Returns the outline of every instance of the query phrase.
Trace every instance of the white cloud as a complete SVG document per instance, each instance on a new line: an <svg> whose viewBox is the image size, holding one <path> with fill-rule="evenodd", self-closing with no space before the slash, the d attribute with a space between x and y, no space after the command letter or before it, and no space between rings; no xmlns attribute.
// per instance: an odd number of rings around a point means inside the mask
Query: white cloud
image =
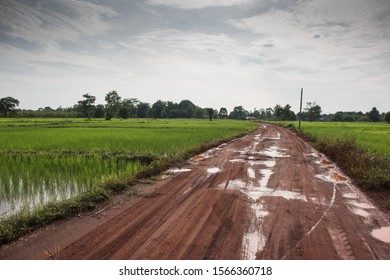
<svg viewBox="0 0 390 280"><path fill-rule="evenodd" d="M233 6L253 3L255 0L195 0L149 0L145 3L152 6L166 6L179 9L202 9L212 7L228 7Z"/></svg>
<svg viewBox="0 0 390 280"><path fill-rule="evenodd" d="M105 19L117 15L115 11L111 8L84 1L72 0L58 2L49 0L41 1L39 6L33 6L31 2L24 3L19 1L11 0L3 0L0 4L0 24L8 35L26 40L32 42L38 42L46 44L53 44L65 41L71 41L75 42L84 37L90 37L100 35L110 29L112 25Z"/></svg>
<svg viewBox="0 0 390 280"><path fill-rule="evenodd" d="M252 1L248 0L198 1L149 0L146 7L155 13L141 13L145 2L117 1L102 0L98 1L117 8L75 0L64 1L46 0L35 2L2 0L0 4L0 21L1 33L6 33L0 44L0 92L18 93L23 107L73 105L87 92L97 96L97 102L104 103L104 95L110 90L117 90L122 97L135 97L143 101L152 103L159 99L178 102L183 99L189 99L199 106L219 108L223 106L231 110L234 106L241 105L246 109L273 107L277 104L289 104L297 111L300 88L304 87L305 100L317 101L325 111L348 110L369 110L368 106L385 106L389 85L390 53L389 49L390 23L388 0L349 0L341 1L329 0L295 1L293 5L286 1ZM29 47L45 43L45 47L32 51ZM250 5L254 9L241 9L240 5ZM219 8L228 6L238 8L228 10ZM161 6L172 7L177 9L162 9ZM26 40L33 43L24 46ZM42 7L33 6L40 2ZM115 33L107 32L115 28ZM61 42L73 42L66 45Z"/></svg>
<svg viewBox="0 0 390 280"><path fill-rule="evenodd" d="M390 11L390 5L386 5L384 1L325 1L315 0L294 6L293 11L272 10L266 13L251 17L237 20L231 20L230 23L238 29L250 31L259 35L259 40L252 42L257 45L272 44L274 47L265 52L267 57L278 59L280 66L301 69L316 69L320 72L327 71L335 73L334 79L339 79L336 70L356 67L366 74L366 69L363 69L373 57L379 57L389 52L388 45L390 25L378 20L380 14L386 11Z"/></svg>

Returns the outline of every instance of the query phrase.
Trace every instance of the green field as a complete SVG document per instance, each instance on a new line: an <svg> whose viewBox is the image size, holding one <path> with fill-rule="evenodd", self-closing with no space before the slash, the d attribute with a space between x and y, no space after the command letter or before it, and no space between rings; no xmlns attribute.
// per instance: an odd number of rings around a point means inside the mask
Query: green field
<svg viewBox="0 0 390 280"><path fill-rule="evenodd" d="M255 125L249 122L224 120L209 121L203 120L155 120L147 119L113 120L109 121L101 120L69 119L0 119L0 218L16 213L22 209L31 210L45 203L67 199L103 186L107 181L119 181L126 182L153 162L185 157L199 151L204 147L222 142L253 129Z"/></svg>
<svg viewBox="0 0 390 280"><path fill-rule="evenodd" d="M390 158L390 125L385 123L351 122L301 122L301 130L306 134L317 139L325 137L334 137L351 136L355 138L358 146L367 150L373 153L378 153ZM298 122L291 122L295 127L298 128Z"/></svg>

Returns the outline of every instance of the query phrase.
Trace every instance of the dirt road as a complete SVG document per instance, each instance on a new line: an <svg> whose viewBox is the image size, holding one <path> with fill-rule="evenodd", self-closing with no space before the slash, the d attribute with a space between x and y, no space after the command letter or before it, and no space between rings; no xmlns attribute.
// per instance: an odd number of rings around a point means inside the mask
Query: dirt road
<svg viewBox="0 0 390 280"><path fill-rule="evenodd" d="M57 223L0 249L0 259L43 259L47 258L72 259L390 259L390 244L374 237L372 233L385 232L390 224L389 217L377 209L350 181L337 167L288 130L275 126L263 125L256 132L222 145L192 159L181 169L174 169L151 185L137 186L144 196L123 200L123 196L115 199L108 206L93 214Z"/></svg>

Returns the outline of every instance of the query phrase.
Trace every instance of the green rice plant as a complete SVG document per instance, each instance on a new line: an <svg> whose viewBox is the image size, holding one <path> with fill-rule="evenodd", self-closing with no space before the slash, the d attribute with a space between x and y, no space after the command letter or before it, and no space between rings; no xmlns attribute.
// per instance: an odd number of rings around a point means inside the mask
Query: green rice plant
<svg viewBox="0 0 390 280"><path fill-rule="evenodd" d="M0 161L0 209L2 213L9 212L13 213L25 205L29 205L31 209L39 205L52 201L58 201L70 198L75 196L82 192L89 191L100 184L103 179L107 177L133 177L136 173L141 165L138 161L130 161L124 158L103 158L98 155L61 157L57 155L53 156L41 155L12 155L12 153L1 154Z"/></svg>
<svg viewBox="0 0 390 280"><path fill-rule="evenodd" d="M212 122L198 121L176 121L172 121L143 123L141 127L134 126L134 122L127 121L128 126L119 126L114 122L113 126L105 127L101 127L97 126L91 127L89 122L83 127L67 127L55 126L49 127L45 126L41 127L26 124L22 127L12 127L0 125L0 150L25 151L54 151L59 152L63 151L86 152L123 151L133 154L144 154L167 155L179 154L184 150L188 150L200 145L205 144L216 139L227 139L253 129L255 125L249 122L227 121Z"/></svg>

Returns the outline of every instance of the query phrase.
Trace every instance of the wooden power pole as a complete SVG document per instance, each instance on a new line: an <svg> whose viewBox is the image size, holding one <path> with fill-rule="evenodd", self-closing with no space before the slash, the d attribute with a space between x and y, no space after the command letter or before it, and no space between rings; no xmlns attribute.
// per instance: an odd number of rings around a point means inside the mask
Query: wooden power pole
<svg viewBox="0 0 390 280"><path fill-rule="evenodd" d="M300 104L300 109L299 116L298 121L299 119L299 131L301 128L301 124L302 114L301 116L302 112L302 104L303 92L303 88L301 88Z"/></svg>

